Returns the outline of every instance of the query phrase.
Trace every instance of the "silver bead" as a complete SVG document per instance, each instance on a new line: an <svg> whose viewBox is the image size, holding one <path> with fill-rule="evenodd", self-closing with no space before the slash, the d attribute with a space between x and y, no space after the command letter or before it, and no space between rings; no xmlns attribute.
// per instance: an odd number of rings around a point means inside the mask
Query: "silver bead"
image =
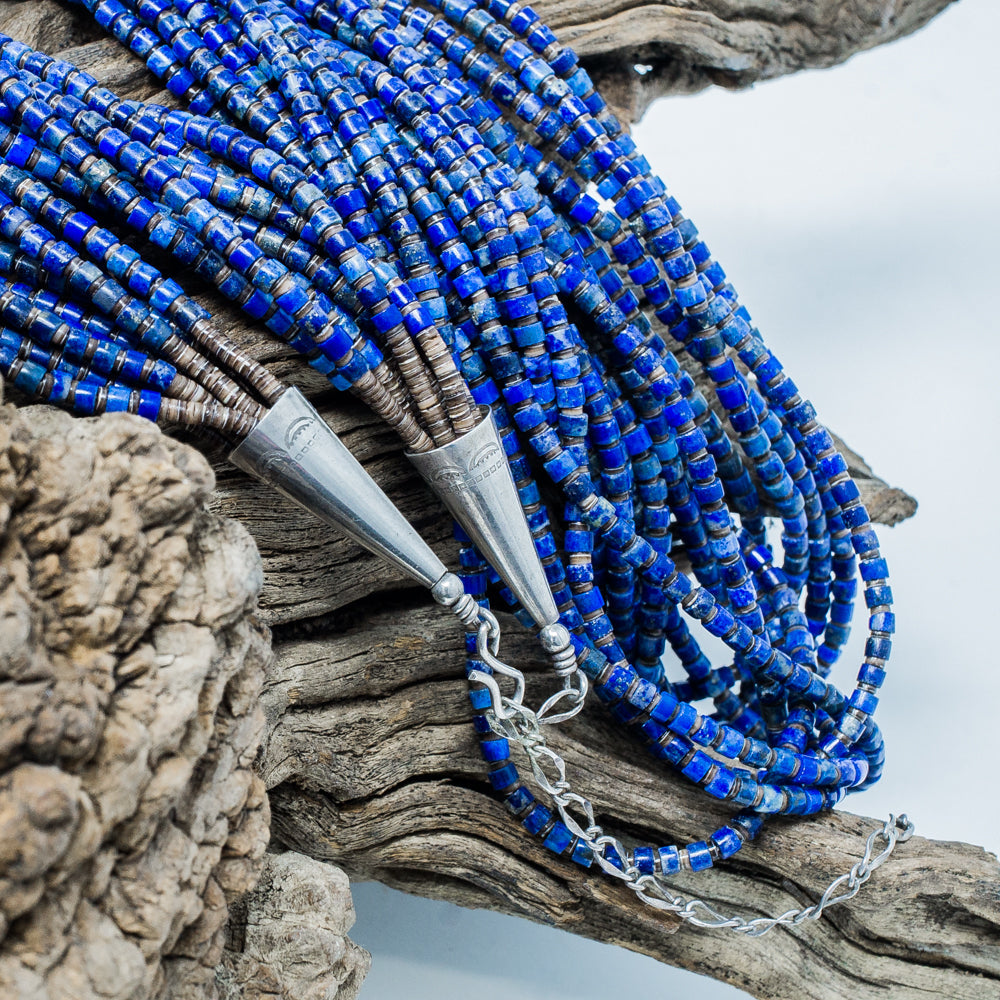
<svg viewBox="0 0 1000 1000"><path fill-rule="evenodd" d="M539 633L539 640L544 650L550 654L556 654L570 646L571 640L569 631L560 622L544 626Z"/></svg>
<svg viewBox="0 0 1000 1000"><path fill-rule="evenodd" d="M465 593L463 584L459 576L447 571L431 588L431 593L435 601L446 607L450 607L457 603Z"/></svg>

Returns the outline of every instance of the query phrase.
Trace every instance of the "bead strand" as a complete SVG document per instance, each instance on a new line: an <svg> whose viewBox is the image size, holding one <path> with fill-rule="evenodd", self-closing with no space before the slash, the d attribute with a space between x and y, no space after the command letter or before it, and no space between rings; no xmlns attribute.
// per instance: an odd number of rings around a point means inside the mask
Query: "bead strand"
<svg viewBox="0 0 1000 1000"><path fill-rule="evenodd" d="M830 436L759 335L721 267L594 89L586 71L531 10L509 0L376 0L79 0L105 29L145 61L187 111L123 101L69 65L0 38L0 312L3 371L18 386L77 409L130 408L156 419L221 426L238 438L262 411L283 389L222 339L174 280L149 267L117 233L126 230L206 280L343 390L348 387L386 419L413 452L448 443L472 429L478 406L492 410L538 555L582 670L613 718L663 761L736 812L730 823L687 845L606 847L602 862L646 875L707 868L755 837L766 814L814 814L878 778L885 753L873 713L894 631L887 571L866 511ZM552 850L589 866L591 850L521 783L509 744L489 726L490 691L477 681L470 692L490 782L524 826ZM828 678L848 634L860 574L870 634L854 691L843 695ZM535 624L466 538L460 556L467 592L484 604L498 596L530 627ZM696 638L702 628L731 650L732 662L714 668ZM490 674L470 632L467 670ZM780 541L770 543L764 513L780 518ZM240 424L222 403L239 404L247 420ZM667 668L668 646L682 673Z"/></svg>

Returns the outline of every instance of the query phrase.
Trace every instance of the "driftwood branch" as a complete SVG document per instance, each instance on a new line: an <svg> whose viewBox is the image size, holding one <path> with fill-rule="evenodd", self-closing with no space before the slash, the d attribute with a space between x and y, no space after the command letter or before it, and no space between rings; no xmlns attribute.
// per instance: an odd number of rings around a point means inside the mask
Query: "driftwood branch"
<svg viewBox="0 0 1000 1000"><path fill-rule="evenodd" d="M978 848L915 838L900 849L853 903L836 908L820 924L770 936L765 944L726 934L694 931L637 907L627 890L554 859L520 830L488 791L472 731L462 672L462 643L452 621L352 544L304 522L295 511L234 471L220 469L217 508L248 525L264 557L266 584L261 611L273 628L275 657L262 696L269 727L262 763L272 802L272 835L277 843L337 863L355 878L375 879L418 894L514 913L613 943L725 980L761 997L994 997L1000 980L1000 914L997 859ZM703 837L726 815L654 763L593 709L552 738L598 809L603 826L634 842L660 844ZM841 814L803 822L777 822L736 860L712 875L678 880L679 891L699 894L721 909L751 915L775 913L814 902L832 878L850 868L877 821ZM357 408L340 406L324 413L447 562L455 555L443 512L415 480L390 437ZM909 497L859 473L873 508L895 520L911 511ZM535 643L507 620L505 652L515 663L533 665ZM535 703L546 689L541 664L534 661Z"/></svg>
<svg viewBox="0 0 1000 1000"><path fill-rule="evenodd" d="M204 509L215 480L204 458L139 417L120 415L80 421L54 408L0 406L0 997L11 1000L268 1000L354 1000L371 958L345 936L354 919L347 877L339 868L290 852L262 857L269 838L268 800L262 778L254 766L265 730L260 695L271 637L252 617L262 577L259 557L245 529Z"/></svg>
<svg viewBox="0 0 1000 1000"><path fill-rule="evenodd" d="M266 855L259 883L231 908L224 961L217 971L220 1000L355 1000L372 958L346 936L355 919L348 878L340 869L291 851Z"/></svg>
<svg viewBox="0 0 1000 1000"><path fill-rule="evenodd" d="M858 0L849 4L836 0L673 0L540 0L532 5L563 41L574 46L607 98L627 120L636 121L655 98L668 94L691 93L713 85L737 89L804 69L835 66L858 53L892 41L920 28L955 0ZM56 0L8 0L0 17L0 31L49 51L72 49L74 63L98 72L104 83L135 98L168 97L138 61L130 58L117 43L103 36L84 9L62 5Z"/></svg>
<svg viewBox="0 0 1000 1000"><path fill-rule="evenodd" d="M996 997L1000 980L1000 914L997 858L976 847L914 838L898 850L854 900L833 909L817 924L772 934L764 941L688 928L640 907L626 889L554 858L519 828L486 789L469 719L470 711L461 674L462 650L453 625L421 599L358 615L355 607L315 624L316 635L298 639L288 627L275 631L275 660L265 685L264 702L269 732L262 761L272 802L272 838L297 850L335 862L355 878L374 879L419 894L512 913L626 947L730 983L761 997L852 998L983 1000ZM725 816L610 726L597 708L554 733L550 740L572 770L576 786L593 798L602 825L632 842L656 844L703 837ZM704 898L726 913L773 914L814 902L833 877L851 868L876 821L840 813L806 821L773 822L757 843L712 874L677 878L676 890ZM506 621L505 654L520 665L531 663L535 646Z"/></svg>
<svg viewBox="0 0 1000 1000"><path fill-rule="evenodd" d="M692 93L713 85L738 89L802 69L832 67L860 52L905 36L925 24L954 0L864 0L847 4L837 0L692 0L633 2L628 0L541 0L535 7L564 41L572 45L595 75L604 95L629 119L635 121L655 98L668 94Z"/></svg>
<svg viewBox="0 0 1000 1000"><path fill-rule="evenodd" d="M699 933L637 907L625 889L552 858L516 826L488 791L468 720L458 633L407 581L226 466L218 449L216 511L241 519L258 543L266 571L259 616L273 628L275 657L264 686L267 737L261 762L271 802L275 843L417 893L510 912L628 947L724 980L762 997L994 998L1000 979L1000 916L997 860L976 847L914 839L899 850L859 896L816 925L773 934L764 945L723 933ZM808 66L829 65L916 28L947 4L942 0L883 3L697 1L636 6L617 0L611 4L541 3L538 9L583 53L625 115L633 118L652 95L720 83L734 87ZM704 836L724 814L653 763L592 710L552 737L608 829L632 841L662 843ZM839 813L807 822L774 822L756 844L718 871L676 885L730 911L773 913L814 900L833 876L849 869L874 821ZM32 0L0 10L0 30L71 58L129 97L166 99L139 63L95 31L81 11L46 0ZM351 403L320 393L323 412L414 524L451 564L455 564L448 519L417 483L391 434ZM277 371L317 394L322 387L298 364L209 297L217 320ZM878 480L858 459L854 464L871 509L884 524L912 514L914 501ZM514 661L531 665L535 646L508 622L505 652ZM634 63L653 65L653 72L637 74ZM534 683L545 683L535 663Z"/></svg>
<svg viewBox="0 0 1000 1000"><path fill-rule="evenodd" d="M228 896L249 884L263 839L260 795L247 797L247 762L262 732L261 775L270 789L273 849L285 846L415 892L524 915L710 974L767 997L991 997L1000 977L996 860L977 848L916 839L899 850L861 895L816 926L770 937L765 948L729 935L696 933L641 909L619 886L556 860L522 833L488 792L468 720L460 639L451 621L410 588L338 607L336 593L299 581L302 598L329 611L274 626L274 657L262 684L263 727L250 713L262 666L260 637L247 627L245 606L260 577L252 548L223 521L196 511L210 484L204 462L133 417L79 422L55 411L31 410L0 449L0 484L8 493L0 608L9 623L0 657L6 732L16 736L0 763L0 875L4 880L0 982L13 997L172 996L210 997L218 982L228 998L325 996L335 983L344 998L354 995L366 958L342 938L350 917L336 878L287 855L270 862L265 882L238 910L224 967L211 977ZM553 737L606 828L630 840L659 842L701 836L724 815L653 764L594 710ZM720 871L677 885L719 906L748 913L775 912L814 900L833 874L848 869L873 821L842 815L801 823L775 823L757 844ZM298 514L232 474L224 502L271 508L270 524L299 522ZM505 654L528 668L534 700L547 683L532 641L506 620ZM338 540L326 550L341 579L359 585L371 560ZM81 690L89 713L81 719L74 675L86 649L93 665ZM151 768L136 770L131 742L152 738ZM132 596L123 616L98 613L124 585ZM376 456L368 468L389 477L400 456ZM70 454L77 472L75 492L57 479ZM111 540L110 563L95 575L92 556ZM53 688L52 709L29 695L38 683ZM227 810L229 839L204 818ZM165 655L142 658L137 635ZM337 916L311 920L310 906L327 914L338 899ZM185 790L179 783L194 765L200 779ZM133 583L129 566L144 567Z"/></svg>

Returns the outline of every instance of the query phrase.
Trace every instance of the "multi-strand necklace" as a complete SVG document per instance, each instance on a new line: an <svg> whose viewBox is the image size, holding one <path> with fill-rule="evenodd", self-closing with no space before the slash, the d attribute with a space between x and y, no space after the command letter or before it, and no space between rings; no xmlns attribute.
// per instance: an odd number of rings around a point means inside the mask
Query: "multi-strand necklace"
<svg viewBox="0 0 1000 1000"><path fill-rule="evenodd" d="M79 0L105 29L142 59L186 111L120 99L87 74L6 37L0 46L0 373L26 394L86 414L127 410L166 424L213 428L235 444L233 459L409 570L466 624L471 698L490 783L525 829L552 851L625 880L646 903L682 911L663 879L681 869L700 870L737 852L770 814L815 814L879 778L884 744L873 718L894 628L887 568L865 508L831 437L761 337L701 239L594 89L586 72L530 9L508 0L433 0L418 7L402 0ZM193 272L295 350L336 387L352 391L396 429L411 458L460 521L460 575L448 574L304 401L215 328L210 315L154 259L178 275ZM735 810L731 822L693 844L629 847L604 833L544 738L545 727L577 713L589 687L650 751ZM523 675L500 660L487 591L538 633L562 686L536 713L523 704ZM869 634L855 688L846 696L827 679L848 635L860 578ZM548 805L520 781L510 742L522 744ZM731 664L711 665L691 621L730 648ZM881 833L890 848L909 833L891 820ZM767 514L780 520L780 539L768 533Z"/></svg>

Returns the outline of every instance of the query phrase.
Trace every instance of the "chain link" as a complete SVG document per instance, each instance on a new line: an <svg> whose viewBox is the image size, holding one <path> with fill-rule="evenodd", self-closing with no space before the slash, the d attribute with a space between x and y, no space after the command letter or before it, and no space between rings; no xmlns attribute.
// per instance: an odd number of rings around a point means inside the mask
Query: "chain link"
<svg viewBox="0 0 1000 1000"><path fill-rule="evenodd" d="M797 926L808 920L818 921L827 907L852 899L873 874L889 857L897 844L906 842L913 835L914 827L905 814L897 816L890 814L883 826L868 835L863 855L847 873L841 875L827 886L818 902L810 906L789 910L777 916L746 919L736 915L725 916L704 900L671 893L655 876L641 875L629 885L643 902L655 908L671 912L697 927L719 929L723 928L752 937L759 937L780 925ZM877 855L873 853L879 841L885 845ZM838 892L846 884L847 888Z"/></svg>
<svg viewBox="0 0 1000 1000"><path fill-rule="evenodd" d="M736 915L724 915L706 901L673 893L658 875L644 874L626 861L631 855L618 838L605 834L595 820L592 802L573 791L566 773L566 763L547 743L541 726L566 720L581 711L588 688L585 676L578 670L564 679L564 689L545 701L538 713L524 705L524 673L497 659L500 628L494 615L482 608L477 637L477 654L494 672L515 680L514 695L504 695L493 675L479 670L469 672L469 682L483 684L491 693L491 706L486 716L493 731L524 748L537 785L550 796L565 826L590 848L598 865L606 874L625 882L645 905L674 914L695 927L730 930L756 938L779 926L797 926L808 920L818 920L826 908L853 898L872 875L889 858L897 844L908 841L915 829L905 814L889 816L885 823L868 836L862 857L848 871L831 881L816 904L786 911L778 916L746 919ZM558 714L545 716L560 699L571 698L571 709ZM622 868L609 859L609 853L622 859Z"/></svg>

